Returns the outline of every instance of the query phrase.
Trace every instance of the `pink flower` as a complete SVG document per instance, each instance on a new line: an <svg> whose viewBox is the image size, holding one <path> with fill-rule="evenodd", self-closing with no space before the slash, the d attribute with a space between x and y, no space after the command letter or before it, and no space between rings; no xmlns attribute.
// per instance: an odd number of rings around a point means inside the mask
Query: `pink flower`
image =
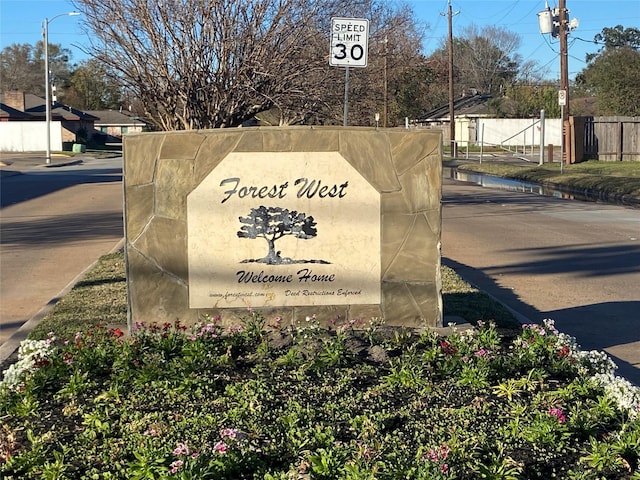
<svg viewBox="0 0 640 480"><path fill-rule="evenodd" d="M448 464L444 463L446 464L442 464L441 467L440 467L443 474L447 474L449 468Z"/></svg>
<svg viewBox="0 0 640 480"><path fill-rule="evenodd" d="M437 453L434 449L430 449L427 453L426 455L427 459L433 462L436 462L438 459L438 455Z"/></svg>
<svg viewBox="0 0 640 480"><path fill-rule="evenodd" d="M446 445L442 445L440 448L440 452L439 455L440 459L444 459L443 460L447 458L451 448Z"/></svg>
<svg viewBox="0 0 640 480"><path fill-rule="evenodd" d="M446 460L450 452L450 448L446 445L442 445L439 447L434 449L430 449L425 455L425 459L430 461L435 462L442 460Z"/></svg>
<svg viewBox="0 0 640 480"><path fill-rule="evenodd" d="M171 469L171 473L174 474L178 472L179 468L183 466L184 465L183 461L179 460L176 460L170 464Z"/></svg>
<svg viewBox="0 0 640 480"><path fill-rule="evenodd" d="M559 423L565 423L566 419L566 418L562 410L558 408L550 408L548 412L549 415L555 417Z"/></svg>
<svg viewBox="0 0 640 480"><path fill-rule="evenodd" d="M238 434L238 429L226 428L222 430L220 432L220 436L223 438L237 439L236 438Z"/></svg>
<svg viewBox="0 0 640 480"><path fill-rule="evenodd" d="M228 447L224 442L220 441L216 443L213 448L214 452L222 454L225 454L228 448Z"/></svg>
<svg viewBox="0 0 640 480"><path fill-rule="evenodd" d="M179 455L183 454L188 455L189 453L188 447L183 443L179 442L173 452L174 455Z"/></svg>

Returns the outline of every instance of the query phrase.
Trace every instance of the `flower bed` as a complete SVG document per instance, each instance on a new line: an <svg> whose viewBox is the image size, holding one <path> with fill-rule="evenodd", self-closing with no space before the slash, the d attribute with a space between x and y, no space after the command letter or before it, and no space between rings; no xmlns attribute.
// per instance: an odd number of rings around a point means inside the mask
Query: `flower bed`
<svg viewBox="0 0 640 480"><path fill-rule="evenodd" d="M22 346L21 360L6 371L0 387L0 473L7 479L53 478L121 479L437 479L460 478L543 479L638 478L640 449L640 390L612 373L615 366L605 354L580 351L572 338L556 332L550 320L541 325L524 325L520 334L503 337L490 322L462 332L453 327L449 336L385 328L378 322L336 322L329 331L320 328L313 318L292 327L249 311L242 327L224 330L211 320L190 330L180 325L139 325L129 337L117 328L78 333L72 341L29 341Z"/></svg>

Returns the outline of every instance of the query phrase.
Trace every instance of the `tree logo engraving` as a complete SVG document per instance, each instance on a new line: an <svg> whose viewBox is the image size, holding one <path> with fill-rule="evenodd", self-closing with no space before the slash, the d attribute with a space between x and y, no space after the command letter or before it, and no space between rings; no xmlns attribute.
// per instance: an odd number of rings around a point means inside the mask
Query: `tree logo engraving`
<svg viewBox="0 0 640 480"><path fill-rule="evenodd" d="M314 263L331 264L324 260L298 260L280 256L281 252L275 250L275 242L285 236L291 235L296 238L305 240L314 238L317 234L316 223L313 216L308 216L304 213L278 207L269 207L262 206L252 209L247 217L238 217L242 225L237 233L237 237L251 239L262 238L268 243L268 252L266 256L258 259L245 259L240 263L265 263L271 265L276 265L300 263Z"/></svg>

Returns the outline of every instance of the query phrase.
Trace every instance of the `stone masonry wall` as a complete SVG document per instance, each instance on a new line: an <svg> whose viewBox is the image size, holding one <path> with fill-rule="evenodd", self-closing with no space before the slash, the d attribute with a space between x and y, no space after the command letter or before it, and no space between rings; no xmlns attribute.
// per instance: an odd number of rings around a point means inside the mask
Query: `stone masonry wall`
<svg viewBox="0 0 640 480"><path fill-rule="evenodd" d="M297 322L312 314L323 323L339 316L344 319L383 317L386 325L416 327L442 326L442 309L440 267L442 145L441 132L347 127L302 127L270 128L261 127L232 129L134 134L124 137L125 226L129 315L130 327L136 322L173 322L179 319L184 325L202 321L204 315L220 315L224 324L237 324L247 309L229 308L189 308L189 289L187 197L231 152L337 152L380 194L381 223L380 256L380 303L361 305L314 305L260 308L267 317L281 316L287 322ZM353 242L358 242L358 231L353 231ZM211 225L211 235L216 236L216 225Z"/></svg>

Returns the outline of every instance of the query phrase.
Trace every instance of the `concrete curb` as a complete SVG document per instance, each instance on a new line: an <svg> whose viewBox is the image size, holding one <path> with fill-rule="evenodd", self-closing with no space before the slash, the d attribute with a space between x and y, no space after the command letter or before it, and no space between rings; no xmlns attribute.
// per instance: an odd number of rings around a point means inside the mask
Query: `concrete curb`
<svg viewBox="0 0 640 480"><path fill-rule="evenodd" d="M66 166L71 166L81 164L85 161L82 159L73 159L75 160L70 160L66 162L58 162L54 164L53 163L47 164L39 165L35 168L39 167L50 168L54 168Z"/></svg>
<svg viewBox="0 0 640 480"><path fill-rule="evenodd" d="M42 168L55 168L78 165L84 163L84 159L80 158L75 159L70 159L67 161L55 162L57 163L29 165L18 170L6 169L11 167L15 163L5 164L0 161L0 177L10 177L24 174L25 171L31 171Z"/></svg>

